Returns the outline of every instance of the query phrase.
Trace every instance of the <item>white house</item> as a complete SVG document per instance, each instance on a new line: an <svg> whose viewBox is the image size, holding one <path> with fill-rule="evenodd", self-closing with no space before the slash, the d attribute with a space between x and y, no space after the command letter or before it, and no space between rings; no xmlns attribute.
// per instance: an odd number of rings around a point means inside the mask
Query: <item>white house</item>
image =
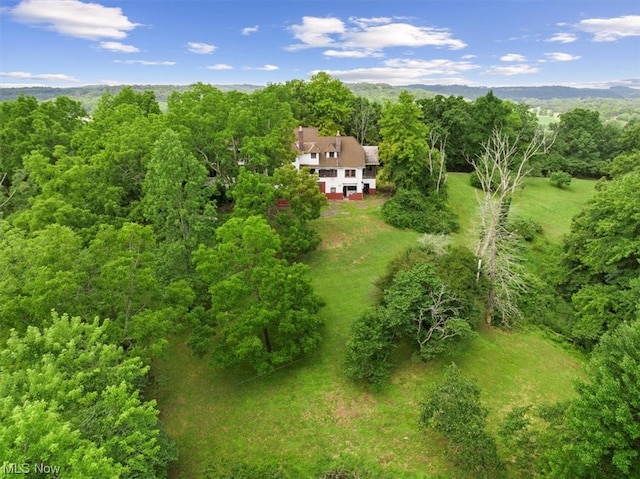
<svg viewBox="0 0 640 479"><path fill-rule="evenodd" d="M318 185L321 191L330 199L342 199L363 200L363 195L376 193L376 169L379 164L377 146L362 147L355 138L350 136L341 136L339 132L334 136L319 136L318 128L299 127L297 131L297 140L294 146L297 155L293 165L298 169L304 167L319 175Z"/></svg>

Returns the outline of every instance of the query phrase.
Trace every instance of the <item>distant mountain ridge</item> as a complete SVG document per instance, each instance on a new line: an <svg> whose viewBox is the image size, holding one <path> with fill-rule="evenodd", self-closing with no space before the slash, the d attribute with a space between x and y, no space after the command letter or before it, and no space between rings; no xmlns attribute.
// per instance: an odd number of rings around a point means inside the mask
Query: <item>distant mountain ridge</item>
<svg viewBox="0 0 640 479"><path fill-rule="evenodd" d="M520 101L531 99L543 100L558 99L603 98L625 99L630 98L640 98L640 89L621 86L615 86L604 89L590 88L579 88L553 85L545 86L499 87L477 87L462 85L432 85L412 84L398 88L419 89L447 96L460 96L472 100L485 95L490 89L498 97L505 100Z"/></svg>
<svg viewBox="0 0 640 479"><path fill-rule="evenodd" d="M623 86L615 86L601 89L595 88L579 88L563 86L529 86L495 87L457 85L435 85L415 84L396 86L380 83L344 83L357 94L373 90L392 92L399 92L404 89L424 92L425 96L443 95L448 96L461 96L467 99L472 100L485 95L490 89L499 98L512 101L564 99L597 98L625 99L640 98L640 89ZM184 91L189 89L190 85L121 85L117 86L95 85L74 87L38 87L4 88L0 87L0 101L7 101L14 100L20 95L32 95L40 101L45 101L64 95L74 98L92 96L99 96L106 92L116 94L126 86L130 86L136 91L152 89L162 102L171 91ZM212 85L223 91L235 90L249 92L263 88L263 86L247 84L219 85Z"/></svg>

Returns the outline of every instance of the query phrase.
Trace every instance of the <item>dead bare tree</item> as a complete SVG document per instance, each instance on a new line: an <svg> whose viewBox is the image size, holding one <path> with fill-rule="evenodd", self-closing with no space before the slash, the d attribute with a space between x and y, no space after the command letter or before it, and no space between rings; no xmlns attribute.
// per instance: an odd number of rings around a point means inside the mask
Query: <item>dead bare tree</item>
<svg viewBox="0 0 640 479"><path fill-rule="evenodd" d="M508 231L507 222L511 200L516 191L523 183L524 179L531 171L531 159L536 155L548 151L554 139L546 130L538 130L531 141L523 147L519 136L513 141L500 130L496 130L483 146L483 150L479 158L469 160L476 173L482 188L482 193L477 195L479 205L480 235L476 249L476 256L478 260L477 279L483 270L489 281L489 289L486 307L486 323L491 324L496 312L500 314L503 323L507 324L520 314L518 303L519 294L526 289L526 283L515 246L515 237Z"/></svg>
<svg viewBox="0 0 640 479"><path fill-rule="evenodd" d="M428 138L429 147L428 152L428 164L430 176L436 179L436 192L439 193L441 185L446 181L446 151L447 135L442 137L432 130L430 130Z"/></svg>
<svg viewBox="0 0 640 479"><path fill-rule="evenodd" d="M435 349L439 346L443 346L442 342L448 339L463 335L469 332L471 328L467 322L460 318L460 308L458 305L458 299L445 285L441 285L439 290L431 291L429 306L420 309L418 316L414 319L417 324L416 333L416 340L419 346L420 355L428 359L430 355L429 349ZM438 343L436 347L433 343Z"/></svg>

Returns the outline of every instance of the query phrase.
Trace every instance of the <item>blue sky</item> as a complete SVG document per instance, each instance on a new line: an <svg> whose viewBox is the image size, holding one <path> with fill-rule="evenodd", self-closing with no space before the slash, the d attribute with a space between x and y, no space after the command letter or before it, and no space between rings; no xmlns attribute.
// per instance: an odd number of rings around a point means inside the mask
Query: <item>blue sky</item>
<svg viewBox="0 0 640 479"><path fill-rule="evenodd" d="M262 85L298 78L307 80L315 71L325 71L345 82L376 82L401 85L417 83L495 86L520 85L558 85L604 87L612 85L640 86L640 3L636 0L502 0L324 1L302 0L277 1L167 0L24 0L2 1L0 9L0 84L4 86L30 85L71 86L90 84L188 84L200 81L215 84L245 83Z"/></svg>

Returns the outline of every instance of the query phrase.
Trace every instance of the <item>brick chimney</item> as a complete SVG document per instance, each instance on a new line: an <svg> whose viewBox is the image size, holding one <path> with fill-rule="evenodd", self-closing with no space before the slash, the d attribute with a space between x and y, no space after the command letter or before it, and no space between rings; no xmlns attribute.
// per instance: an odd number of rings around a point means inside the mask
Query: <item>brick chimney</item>
<svg viewBox="0 0 640 479"><path fill-rule="evenodd" d="M303 129L300 125L297 133L298 135L298 148L300 151L304 151L304 146Z"/></svg>
<svg viewBox="0 0 640 479"><path fill-rule="evenodd" d="M337 131L335 145L337 152L337 156L340 156L341 150L341 136L339 131Z"/></svg>

